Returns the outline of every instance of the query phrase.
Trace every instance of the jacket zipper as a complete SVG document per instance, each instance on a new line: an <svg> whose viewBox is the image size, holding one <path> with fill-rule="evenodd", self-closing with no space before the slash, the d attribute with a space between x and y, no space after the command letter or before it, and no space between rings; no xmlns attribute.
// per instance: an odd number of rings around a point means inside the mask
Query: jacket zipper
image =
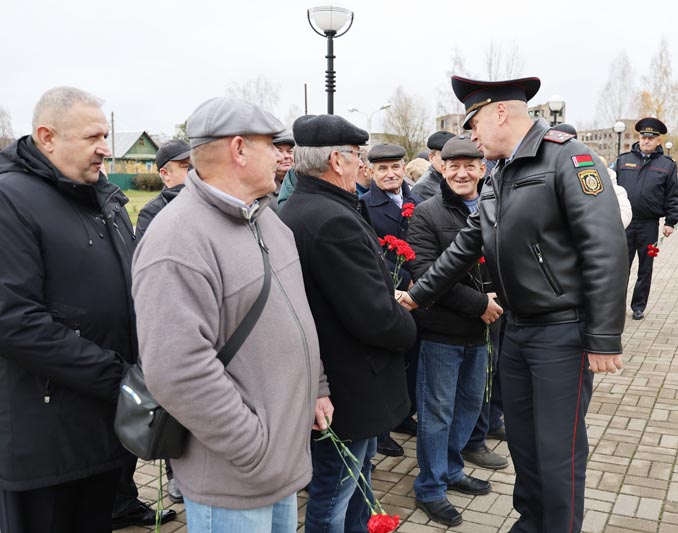
<svg viewBox="0 0 678 533"><path fill-rule="evenodd" d="M309 408L311 413L315 413L315 408L313 404L313 398L310 397L310 391L312 390L310 360L310 356L307 339L303 328L297 314L288 297L285 290L280 282L278 277L274 270L272 271L272 275L278 285L279 286L284 299L291 312L303 340L304 351L309 395Z"/></svg>
<svg viewBox="0 0 678 533"><path fill-rule="evenodd" d="M504 182L503 175L506 167L506 163L503 168L497 174L497 178L501 178L498 184L493 175L492 186L495 193L495 222L494 226L495 234L495 253L497 266L496 266L499 284L501 289L506 309L511 309L509 298L505 288L501 271L500 259L499 240L499 229L498 227L500 219L501 199L501 194ZM499 186L499 190L495 190L495 186Z"/></svg>
<svg viewBox="0 0 678 533"><path fill-rule="evenodd" d="M553 290L557 296L561 296L563 293L562 287L560 286L555 277L544 257L539 244L535 242L532 247L541 268L547 280L551 286Z"/></svg>
<svg viewBox="0 0 678 533"><path fill-rule="evenodd" d="M47 379L45 383L44 390L44 402L45 404L49 404L51 400L52 387L51 380Z"/></svg>

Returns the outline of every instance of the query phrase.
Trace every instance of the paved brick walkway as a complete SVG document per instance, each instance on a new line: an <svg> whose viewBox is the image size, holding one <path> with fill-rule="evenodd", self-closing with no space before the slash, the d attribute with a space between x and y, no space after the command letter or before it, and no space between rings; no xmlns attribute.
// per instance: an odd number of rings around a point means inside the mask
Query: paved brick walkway
<svg viewBox="0 0 678 533"><path fill-rule="evenodd" d="M652 292L644 320L632 321L629 311L623 338L625 367L622 373L597 376L587 419L591 451L587 481L587 493L583 531L612 533L641 532L663 533L678 532L678 407L678 284L678 235L664 241L660 255L655 261ZM438 533L446 529L430 520L414 506L413 482L418 471L415 453L415 438L394 434L406 450L404 458L387 458L378 456L373 486L389 512L399 514L404 521L398 531L409 533ZM473 533L500 533L508 531L516 518L511 498L514 475L512 466L499 472L468 468L466 473L492 481L493 490L488 496L470 497L448 492L449 499L463 514L464 524L446 531ZM156 500L158 466L141 462L136 474L142 500ZM162 527L162 533L187 532L183 505L173 504L165 497L165 506L175 508L179 514L177 520ZM306 498L303 492L299 494L299 524L302 532ZM487 443L500 454L509 455L506 443L491 440ZM145 528L127 528L124 533L140 533L152 530ZM635 267L631 279L635 281Z"/></svg>

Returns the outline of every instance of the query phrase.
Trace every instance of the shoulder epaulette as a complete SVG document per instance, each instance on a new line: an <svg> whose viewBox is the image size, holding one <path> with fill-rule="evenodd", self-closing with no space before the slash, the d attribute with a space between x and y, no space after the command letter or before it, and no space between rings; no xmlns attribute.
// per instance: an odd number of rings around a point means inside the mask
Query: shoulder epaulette
<svg viewBox="0 0 678 533"><path fill-rule="evenodd" d="M545 134L544 140L557 143L562 144L575 137L573 135L564 132L552 129Z"/></svg>

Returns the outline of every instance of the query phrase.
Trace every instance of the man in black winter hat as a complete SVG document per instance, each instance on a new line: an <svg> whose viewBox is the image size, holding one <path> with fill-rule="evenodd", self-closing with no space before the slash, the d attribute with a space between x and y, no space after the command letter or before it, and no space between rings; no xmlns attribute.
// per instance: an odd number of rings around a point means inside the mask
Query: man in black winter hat
<svg viewBox="0 0 678 533"><path fill-rule="evenodd" d="M376 436L390 430L403 420L409 411L404 361L404 353L415 342L416 328L413 319L393 298L394 285L364 203L356 196L356 179L362 164L360 146L367 142L368 134L341 117L330 115L305 115L295 121L293 131L296 142L295 163L298 179L295 190L279 214L294 234L309 302L318 332L321 356L330 386L335 411L332 427L341 439L345 440L360 465L348 462L355 476L360 470L370 484L371 458L376 453ZM305 531L309 533L332 531L366 531L370 512L334 445L327 439L312 442L313 473L306 510Z"/></svg>

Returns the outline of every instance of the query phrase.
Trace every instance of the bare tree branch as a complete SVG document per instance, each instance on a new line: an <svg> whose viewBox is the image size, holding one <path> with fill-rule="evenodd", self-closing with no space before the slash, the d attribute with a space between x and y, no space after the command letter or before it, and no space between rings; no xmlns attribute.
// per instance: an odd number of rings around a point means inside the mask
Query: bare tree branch
<svg viewBox="0 0 678 533"><path fill-rule="evenodd" d="M603 123L608 124L612 124L621 119L631 116L633 107L636 99L636 89L634 84L635 76L627 52L622 52L613 61L610 65L608 79L599 96L597 114Z"/></svg>
<svg viewBox="0 0 678 533"><path fill-rule="evenodd" d="M425 147L426 140L430 132L429 123L429 114L425 103L422 97L406 93L402 87L398 87L390 100L391 106L387 109L383 123L386 140L402 145L406 152L406 158L410 160L415 157L417 153Z"/></svg>
<svg viewBox="0 0 678 533"><path fill-rule="evenodd" d="M249 80L243 83L233 82L226 88L226 96L233 98L238 98L257 105L273 113L275 113L279 100L279 85L275 85L267 78L260 76L254 80Z"/></svg>
<svg viewBox="0 0 678 533"><path fill-rule="evenodd" d="M11 118L8 112L4 108L0 107L0 149L3 149L13 142L14 138L14 135L11 123Z"/></svg>

